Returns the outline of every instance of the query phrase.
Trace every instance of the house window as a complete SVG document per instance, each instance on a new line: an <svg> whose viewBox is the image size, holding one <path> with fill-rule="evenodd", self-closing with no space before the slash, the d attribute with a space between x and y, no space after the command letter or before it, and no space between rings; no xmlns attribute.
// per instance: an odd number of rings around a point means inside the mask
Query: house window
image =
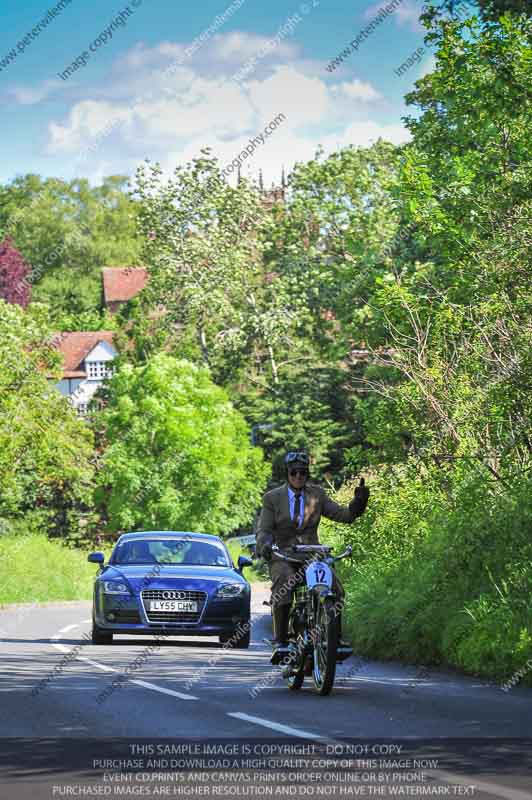
<svg viewBox="0 0 532 800"><path fill-rule="evenodd" d="M78 404L77 408L77 412L80 416L84 416L87 414L88 410L88 403L84 402Z"/></svg>
<svg viewBox="0 0 532 800"><path fill-rule="evenodd" d="M108 366L108 362L104 361L88 361L87 364L87 375L89 379L102 379L106 377L110 373L110 369Z"/></svg>

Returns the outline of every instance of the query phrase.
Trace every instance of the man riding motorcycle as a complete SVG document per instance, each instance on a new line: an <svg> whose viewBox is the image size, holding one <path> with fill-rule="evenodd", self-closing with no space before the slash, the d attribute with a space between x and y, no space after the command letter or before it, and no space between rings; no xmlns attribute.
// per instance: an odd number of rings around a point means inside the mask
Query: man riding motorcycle
<svg viewBox="0 0 532 800"><path fill-rule="evenodd" d="M290 609L292 601L292 591L298 580L298 574L303 575L305 571L296 564L274 558L272 550L274 544L282 551L295 544L319 544L317 530L322 515L337 522L351 523L364 512L369 498L369 491L362 478L353 498L348 506L341 506L330 499L323 488L309 482L310 459L305 451L293 451L286 454L284 461L287 473L287 481L282 486L265 493L263 500L263 505L259 519L256 550L268 563L272 582L272 605L275 647L271 660L273 664L279 663L288 653L288 630ZM343 599L344 591L336 575L334 589L338 596ZM340 641L340 647L350 647L345 642ZM339 613L339 625L342 618Z"/></svg>

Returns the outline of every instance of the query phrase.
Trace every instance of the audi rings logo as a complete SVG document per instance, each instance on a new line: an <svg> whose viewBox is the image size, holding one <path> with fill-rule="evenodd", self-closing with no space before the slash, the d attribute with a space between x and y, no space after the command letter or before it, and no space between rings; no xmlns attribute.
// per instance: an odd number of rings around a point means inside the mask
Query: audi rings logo
<svg viewBox="0 0 532 800"><path fill-rule="evenodd" d="M162 598L166 600L175 599L186 599L186 592L180 591L162 591Z"/></svg>

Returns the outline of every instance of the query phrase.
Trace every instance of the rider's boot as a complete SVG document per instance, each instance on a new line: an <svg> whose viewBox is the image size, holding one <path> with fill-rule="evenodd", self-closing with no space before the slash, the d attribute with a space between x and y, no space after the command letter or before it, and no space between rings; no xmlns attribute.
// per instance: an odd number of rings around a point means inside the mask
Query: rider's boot
<svg viewBox="0 0 532 800"><path fill-rule="evenodd" d="M288 637L288 632L290 609L290 604L284 604L282 605L274 605L273 610L274 642L274 650L271 659L271 664L278 664L289 654Z"/></svg>

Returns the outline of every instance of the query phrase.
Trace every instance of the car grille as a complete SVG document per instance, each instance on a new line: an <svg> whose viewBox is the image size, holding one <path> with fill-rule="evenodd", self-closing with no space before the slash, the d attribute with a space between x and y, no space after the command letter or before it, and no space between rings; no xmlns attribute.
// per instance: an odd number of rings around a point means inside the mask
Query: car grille
<svg viewBox="0 0 532 800"><path fill-rule="evenodd" d="M136 610L131 610L117 609L112 612L114 615L114 621L118 623L140 624L141 621L139 612Z"/></svg>
<svg viewBox="0 0 532 800"><path fill-rule="evenodd" d="M169 590L146 590L142 592L142 597L148 621L152 622L197 623L201 617L206 601L207 596L206 592L183 590L171 590L172 594L178 594L179 596L168 598ZM150 611L146 601L153 600L163 600L166 599L174 599L195 601L198 605L198 612L166 612Z"/></svg>

